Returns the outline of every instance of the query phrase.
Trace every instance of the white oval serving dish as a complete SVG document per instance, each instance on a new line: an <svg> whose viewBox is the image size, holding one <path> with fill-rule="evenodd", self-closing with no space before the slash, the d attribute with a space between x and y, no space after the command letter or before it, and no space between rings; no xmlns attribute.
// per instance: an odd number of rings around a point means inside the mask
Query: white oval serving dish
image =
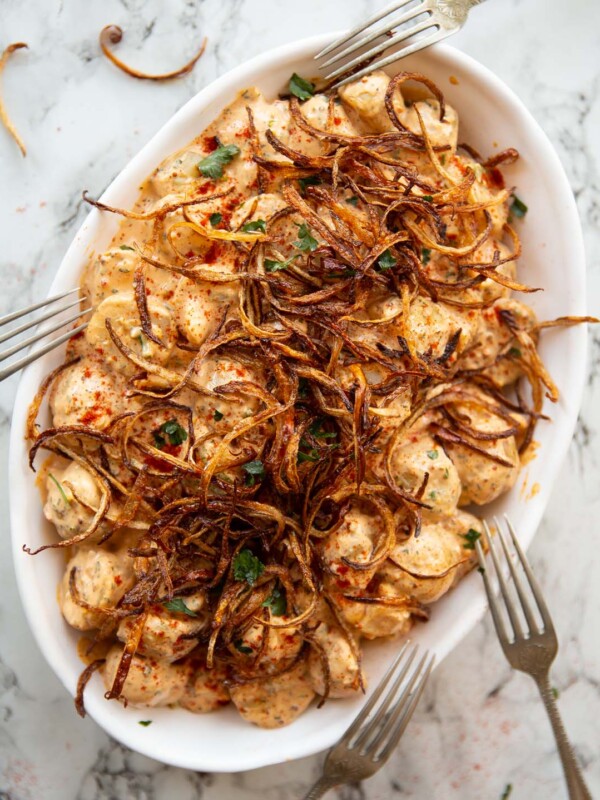
<svg viewBox="0 0 600 800"><path fill-rule="evenodd" d="M572 193L560 163L544 133L517 97L494 75L471 58L447 46L436 46L402 61L401 69L417 69L433 79L460 114L461 137L485 154L513 145L522 157L506 174L530 207L521 229L523 244L521 278L530 285L542 285L546 290L528 298L541 318L585 313L585 267L580 227ZM196 770L224 772L240 771L310 755L335 743L359 709L363 699L328 702L320 711L313 707L291 726L277 730L260 730L245 723L233 707L210 715L194 715L184 710L127 708L104 699L101 679L95 675L86 691L87 712L105 731L125 745L162 762ZM64 623L54 598L64 564L62 552L48 551L32 558L21 550L24 543L34 547L50 540L52 531L43 514L33 474L29 471L23 435L27 408L42 379L64 356L61 348L24 370L15 400L10 449L11 522L15 571L30 627L45 658L72 695L83 666L76 653L77 633ZM281 91L292 73L315 74L312 56L332 38L325 34L280 47L263 54L224 75L187 102L123 170L101 198L108 204L127 207L135 201L139 185L163 158L186 145L213 120L238 91L255 84L269 97ZM558 403L547 409L553 422L540 424L535 437L540 443L537 457L524 468L514 490L494 504L493 511L510 514L525 546L532 540L573 433L584 381L586 334L583 327L545 332L540 351L562 394ZM480 577L474 572L434 607L430 622L415 627L413 639L434 650L439 661L452 650L484 613L485 603ZM93 210L80 228L59 269L51 288L52 294L75 286L91 252L106 248L118 224L117 217ZM390 641L366 647L365 666L372 687L376 685L398 644ZM138 725L141 718L154 720L149 728Z"/></svg>

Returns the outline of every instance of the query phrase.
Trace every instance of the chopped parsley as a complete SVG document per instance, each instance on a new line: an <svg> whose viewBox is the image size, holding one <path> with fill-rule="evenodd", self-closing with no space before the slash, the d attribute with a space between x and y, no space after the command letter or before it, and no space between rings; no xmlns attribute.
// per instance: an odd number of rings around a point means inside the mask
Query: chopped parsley
<svg viewBox="0 0 600 800"><path fill-rule="evenodd" d="M262 604L262 606L270 608L271 612L275 616L283 616L287 610L287 604L285 595L280 589L276 587L271 594Z"/></svg>
<svg viewBox="0 0 600 800"><path fill-rule="evenodd" d="M213 414L213 418L215 421L219 421L223 419L224 416L223 413L216 409L215 409Z"/></svg>
<svg viewBox="0 0 600 800"><path fill-rule="evenodd" d="M263 462L260 460L255 460L242 465L242 469L247 473L245 479L245 484L250 487L255 485L257 477L262 478L265 473Z"/></svg>
<svg viewBox="0 0 600 800"><path fill-rule="evenodd" d="M223 177L223 168L232 161L240 152L240 148L233 144L228 145L221 145L197 164L199 172L205 177L216 179Z"/></svg>
<svg viewBox="0 0 600 800"><path fill-rule="evenodd" d="M514 347L514 346L509 349L508 354L509 356L516 357L522 357L522 353L521 351L518 347Z"/></svg>
<svg viewBox="0 0 600 800"><path fill-rule="evenodd" d="M297 459L298 463L309 462L316 462L320 460L319 454L317 450L312 448L307 452L298 451ZM300 443L306 444L302 439Z"/></svg>
<svg viewBox="0 0 600 800"><path fill-rule="evenodd" d="M323 421L319 419L312 423L308 429L311 434L316 438L327 439L333 438L337 438L337 432L327 432L322 429Z"/></svg>
<svg viewBox="0 0 600 800"><path fill-rule="evenodd" d="M478 565L477 570L480 574L484 575L486 570L485 569L484 567Z"/></svg>
<svg viewBox="0 0 600 800"><path fill-rule="evenodd" d="M158 449L162 449L168 444L175 446L181 445L188 437L186 430L174 418L160 425L159 429L153 432L154 440Z"/></svg>
<svg viewBox="0 0 600 800"><path fill-rule="evenodd" d="M65 503L69 505L71 504L71 501L65 492L63 486L58 480L52 473L48 472L48 476L54 483L58 489Z"/></svg>
<svg viewBox="0 0 600 800"><path fill-rule="evenodd" d="M559 691L556 687L552 687L551 689L551 693L552 693L554 699L557 700L559 697Z"/></svg>
<svg viewBox="0 0 600 800"><path fill-rule="evenodd" d="M443 165L445 165L446 161L446 154L442 154L440 158L440 163Z"/></svg>
<svg viewBox="0 0 600 800"><path fill-rule="evenodd" d="M481 533L471 527L466 534L460 534L465 540L463 545L464 549L475 550L475 543L481 538Z"/></svg>
<svg viewBox="0 0 600 800"><path fill-rule="evenodd" d="M429 495L428 495L431 500L436 500L437 496L437 492L434 490L433 490L429 492Z"/></svg>
<svg viewBox="0 0 600 800"><path fill-rule="evenodd" d="M431 250L426 248L422 248L421 255L421 260L424 265L426 265L429 263L431 255Z"/></svg>
<svg viewBox="0 0 600 800"><path fill-rule="evenodd" d="M290 266L294 259L299 256L295 255L286 260L281 261L270 259L265 258L264 262L265 272L274 272L286 269Z"/></svg>
<svg viewBox="0 0 600 800"><path fill-rule="evenodd" d="M397 263L396 259L394 258L389 249L388 248L377 260L377 264L380 270L385 270L394 267Z"/></svg>
<svg viewBox="0 0 600 800"><path fill-rule="evenodd" d="M293 246L304 252L312 252L318 248L318 241L310 234L310 229L306 223L301 224L298 224L298 241L293 242Z"/></svg>
<svg viewBox="0 0 600 800"><path fill-rule="evenodd" d="M513 788L513 784L507 784L500 799L501 800L508 800L508 799L512 793Z"/></svg>
<svg viewBox="0 0 600 800"><path fill-rule="evenodd" d="M253 649L250 647L244 644L242 640L240 638L234 642L234 645L238 651L244 654L248 655L253 653Z"/></svg>
<svg viewBox="0 0 600 800"><path fill-rule="evenodd" d="M317 449L313 448L305 438L300 438L300 447L306 448L306 451L298 450L297 461L299 463L310 462L316 462L320 460L320 455ZM338 435L335 433L329 433L321 430L321 424L318 420L309 428L310 432L317 438L333 438ZM340 445L332 444L329 449L335 449Z"/></svg>
<svg viewBox="0 0 600 800"><path fill-rule="evenodd" d="M249 549L246 548L237 553L233 561L233 567L234 577L236 581L245 581L248 585L253 586L264 570L265 566Z"/></svg>
<svg viewBox="0 0 600 800"><path fill-rule="evenodd" d="M289 92L301 100L307 100L315 94L315 84L303 78L296 73L294 73L289 80Z"/></svg>
<svg viewBox="0 0 600 800"><path fill-rule="evenodd" d="M138 724L144 727L147 727L152 724L152 720L141 720L137 722L139 723Z"/></svg>
<svg viewBox="0 0 600 800"><path fill-rule="evenodd" d="M124 244L120 246L120 249L125 251L134 251L134 248Z"/></svg>
<svg viewBox="0 0 600 800"><path fill-rule="evenodd" d="M431 195L425 195L421 198L426 201L431 202L433 201L433 196Z"/></svg>
<svg viewBox="0 0 600 800"><path fill-rule="evenodd" d="M140 333L136 338L139 343L141 350L143 356L150 355L150 349L146 337Z"/></svg>
<svg viewBox="0 0 600 800"><path fill-rule="evenodd" d="M513 216L519 218L523 218L528 210L528 206L515 195L511 195L513 199L510 207L510 211Z"/></svg>
<svg viewBox="0 0 600 800"><path fill-rule="evenodd" d="M242 227L242 231L247 232L257 232L266 233L266 222L262 219L246 222Z"/></svg>
<svg viewBox="0 0 600 800"><path fill-rule="evenodd" d="M355 207L358 205L359 200L358 196L354 195L346 199L346 202L351 205Z"/></svg>
<svg viewBox="0 0 600 800"><path fill-rule="evenodd" d="M222 220L222 214L217 212L211 214L209 220L212 227L216 227Z"/></svg>
<svg viewBox="0 0 600 800"><path fill-rule="evenodd" d="M184 614L191 617L197 618L198 614L190 609L186 604L182 598L176 597L164 603L163 606L166 609L173 612L178 613Z"/></svg>
<svg viewBox="0 0 600 800"><path fill-rule="evenodd" d="M303 192L305 191L308 186L317 185L321 184L321 178L317 175L311 175L298 179L298 182Z"/></svg>
<svg viewBox="0 0 600 800"><path fill-rule="evenodd" d="M439 451L436 449L428 451L427 452L428 459L435 460L439 457Z"/></svg>

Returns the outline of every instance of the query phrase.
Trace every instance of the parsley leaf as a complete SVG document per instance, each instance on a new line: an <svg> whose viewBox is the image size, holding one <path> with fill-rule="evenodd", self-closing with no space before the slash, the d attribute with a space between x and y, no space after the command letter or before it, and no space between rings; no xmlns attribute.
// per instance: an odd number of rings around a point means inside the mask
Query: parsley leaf
<svg viewBox="0 0 600 800"><path fill-rule="evenodd" d="M311 449L309 445L303 437L300 441L300 446L306 447L310 448L307 452L298 451L297 460L298 463L309 462L316 462L320 460L319 452L314 448Z"/></svg>
<svg viewBox="0 0 600 800"><path fill-rule="evenodd" d="M215 409L213 414L213 418L215 421L219 421L223 419L224 416L223 413L216 409Z"/></svg>
<svg viewBox="0 0 600 800"><path fill-rule="evenodd" d="M510 783L506 785L500 800L508 800L508 799L512 793L513 787L514 786Z"/></svg>
<svg viewBox="0 0 600 800"><path fill-rule="evenodd" d="M522 357L522 353L521 351L518 347L514 347L514 346L509 349L508 354L509 356L516 357Z"/></svg>
<svg viewBox="0 0 600 800"><path fill-rule="evenodd" d="M265 473L263 462L260 460L255 460L242 465L242 469L246 472L245 484L248 486L254 486L257 477L262 478Z"/></svg>
<svg viewBox="0 0 600 800"><path fill-rule="evenodd" d="M355 207L358 205L359 200L358 196L354 195L346 199L346 202L351 205Z"/></svg>
<svg viewBox="0 0 600 800"><path fill-rule="evenodd" d="M560 695L559 691L556 687L552 687L551 690L551 692L555 700L557 700L558 699Z"/></svg>
<svg viewBox="0 0 600 800"><path fill-rule="evenodd" d="M265 272L273 272L283 270L287 268L298 256L296 255L284 261L280 261L265 258L264 262Z"/></svg>
<svg viewBox="0 0 600 800"><path fill-rule="evenodd" d="M435 460L437 459L439 455L439 451L436 449L434 449L427 452L428 459Z"/></svg>
<svg viewBox="0 0 600 800"><path fill-rule="evenodd" d="M264 570L265 566L249 549L245 548L238 552L233 561L233 567L234 577L236 581L244 581L251 586L253 586Z"/></svg>
<svg viewBox="0 0 600 800"><path fill-rule="evenodd" d="M127 245L121 245L120 248L121 250L134 251L134 248Z"/></svg>
<svg viewBox="0 0 600 800"><path fill-rule="evenodd" d="M139 723L138 724L144 727L147 727L152 724L152 720L141 720L137 722Z"/></svg>
<svg viewBox="0 0 600 800"><path fill-rule="evenodd" d="M305 191L308 186L321 184L321 178L317 175L310 175L305 177L298 179L298 182L303 192Z"/></svg>
<svg viewBox="0 0 600 800"><path fill-rule="evenodd" d="M197 164L198 169L203 176L208 178L217 179L222 177L224 167L228 164L240 153L240 148L233 144L228 145L221 145Z"/></svg>
<svg viewBox="0 0 600 800"><path fill-rule="evenodd" d="M429 492L429 495L428 495L431 500L435 500L437 497L437 492L434 490L433 490Z"/></svg>
<svg viewBox="0 0 600 800"><path fill-rule="evenodd" d="M337 438L337 432L327 432L322 430L323 420L317 420L313 422L309 428L309 432L316 438L326 439L331 438Z"/></svg>
<svg viewBox="0 0 600 800"><path fill-rule="evenodd" d="M424 265L428 264L430 260L431 254L431 250L426 248L422 248L421 255L421 260Z"/></svg>
<svg viewBox="0 0 600 800"><path fill-rule="evenodd" d="M290 79L288 88L290 93L302 100L306 100L313 96L315 92L315 84L304 79L295 72Z"/></svg>
<svg viewBox="0 0 600 800"><path fill-rule="evenodd" d="M528 206L515 195L511 195L513 199L510 207L510 211L512 215L518 218L523 218L528 210Z"/></svg>
<svg viewBox="0 0 600 800"><path fill-rule="evenodd" d="M246 222L242 227L242 231L247 232L259 232L266 233L266 222L262 219Z"/></svg>
<svg viewBox="0 0 600 800"><path fill-rule="evenodd" d="M431 202L433 201L433 196L431 195L425 195L421 198L426 201Z"/></svg>
<svg viewBox="0 0 600 800"><path fill-rule="evenodd" d="M470 528L466 534L461 534L465 541L463 545L464 549L474 550L476 541L481 537L481 533L472 528Z"/></svg>
<svg viewBox="0 0 600 800"><path fill-rule="evenodd" d="M170 445L175 446L181 445L189 437L186 431L175 419L171 419L161 425L158 430L153 432L154 439L157 447L162 450L166 445L167 441L166 436Z"/></svg>
<svg viewBox="0 0 600 800"><path fill-rule="evenodd" d="M222 220L222 214L217 212L211 214L209 220L212 227L216 227Z"/></svg>
<svg viewBox="0 0 600 800"><path fill-rule="evenodd" d="M191 617L197 618L198 614L190 609L185 603L183 599L179 597L176 597L167 602L163 603L163 607L168 610L177 613L181 613Z"/></svg>
<svg viewBox="0 0 600 800"><path fill-rule="evenodd" d="M299 239L293 243L293 246L302 251L307 252L312 252L318 248L318 241L311 235L310 230L307 224L304 223L298 226L298 233Z"/></svg>
<svg viewBox="0 0 600 800"><path fill-rule="evenodd" d="M397 264L396 260L388 248L377 260L377 264L380 270L384 270L389 269L393 267Z"/></svg>
<svg viewBox="0 0 600 800"><path fill-rule="evenodd" d="M244 644L242 640L239 639L234 642L234 645L238 651L244 654L252 654L254 649Z"/></svg>
<svg viewBox="0 0 600 800"><path fill-rule="evenodd" d="M57 487L59 491L62 498L67 505L71 505L71 501L65 492L62 484L58 480L52 473L48 472L48 476L54 483Z"/></svg>
<svg viewBox="0 0 600 800"><path fill-rule="evenodd" d="M286 598L280 589L276 587L273 590L271 594L262 604L263 607L268 607L274 616L283 616L287 610L287 603Z"/></svg>

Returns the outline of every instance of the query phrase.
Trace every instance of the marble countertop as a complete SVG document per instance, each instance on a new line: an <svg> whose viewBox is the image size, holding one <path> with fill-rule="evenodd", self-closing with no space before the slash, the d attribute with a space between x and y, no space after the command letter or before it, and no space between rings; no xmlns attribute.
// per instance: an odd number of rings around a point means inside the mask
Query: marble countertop
<svg viewBox="0 0 600 800"><path fill-rule="evenodd" d="M30 151L25 160L0 129L0 314L43 297L65 250L85 213L80 200L83 186L97 194L181 104L211 80L252 55L290 39L347 26L383 4L377 0L303 0L297 3L268 0L56 0L0 0L0 47L24 39L31 48L14 56L3 77L5 101ZM13 576L8 530L2 529L0 547L0 798L19 800L287 800L300 797L319 770L321 756L246 773L231 775L200 774L167 767L135 754L108 738L92 721L77 718L71 700L43 660L27 628ZM339 800L414 798L418 800L499 800L512 784L511 799L556 800L567 797L550 729L531 680L510 670L500 652L489 618L475 628L437 670L402 744L384 769L367 783L330 793ZM472 12L468 27L452 42L494 70L523 100L553 141L569 176L583 222L589 268L590 312L600 311L600 161L597 132L600 124L600 5L583 0L493 0ZM550 601L562 645L553 673L561 710L593 794L600 795L600 549L594 539L600 507L600 329L591 334L591 368L578 429L530 557ZM165 85L137 82L121 74L98 53L97 34L108 23L119 23L126 32L119 53L142 68L171 69L192 54L205 34L210 38L207 52L191 75ZM0 433L5 454L16 379L0 384ZM1 459L2 525L7 526L7 458Z"/></svg>

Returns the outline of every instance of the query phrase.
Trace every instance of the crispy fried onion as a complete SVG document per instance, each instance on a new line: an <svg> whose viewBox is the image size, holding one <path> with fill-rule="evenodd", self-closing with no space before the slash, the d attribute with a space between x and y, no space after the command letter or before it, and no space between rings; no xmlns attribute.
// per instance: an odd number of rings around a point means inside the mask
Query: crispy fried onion
<svg viewBox="0 0 600 800"><path fill-rule="evenodd" d="M7 113L1 95L0 96L0 121L14 140L19 148L24 158L27 153L26 148L19 134ZM28 44L21 42L17 42L8 45L5 49L0 57L0 78L7 62L13 52L23 48L28 48Z"/></svg>
<svg viewBox="0 0 600 800"><path fill-rule="evenodd" d="M160 81L167 80L183 76L191 72L197 62L203 54L205 50L207 42L207 38L204 38L199 49L193 57L180 68L172 71L160 74L150 74L142 72L127 65L116 56L109 47L119 43L123 37L123 30L117 25L111 24L102 29L99 36L99 41L103 54L117 67L128 75L141 80Z"/></svg>
<svg viewBox="0 0 600 800"><path fill-rule="evenodd" d="M425 619L428 613L414 597L381 586L380 571L389 559L417 580L436 580L472 568L471 553L436 573L394 557L396 546L419 534L429 509L438 453L425 451L432 438L447 456L514 470L505 443L517 442L521 452L531 442L546 393L554 401L559 393L536 351L539 334L546 329L596 319L567 317L539 323L488 301L490 280L510 291L533 291L499 269L522 255L517 231L507 225L498 233L491 222L509 201L499 166L517 157L510 149L485 162L475 151L447 159L448 146L435 146L421 105L414 106L419 130L408 130L395 95L409 79L421 82L445 111L443 94L424 75L403 72L390 82L384 102L394 130L362 136L336 132L336 98L331 94L324 128L315 127L294 97L288 101L295 137L264 128L250 106L238 141L251 188L240 192L225 164L222 185L198 178L197 193L171 194L148 209L140 204L127 211L83 196L94 208L139 222L133 287L143 335L160 345L151 318L153 292L176 304L182 292L204 325L200 337L189 335L182 314L177 344L168 362L133 351L118 334L113 319L104 324L119 354L124 389L118 403L106 402L107 428L72 423L40 430L36 421L49 390L53 408L63 372L76 362L72 357L46 377L35 397L26 423L32 463L42 448L62 471L69 462L81 466L94 484L94 500L74 479L63 482L83 523L72 538L38 547L107 546L129 558L133 583L115 605L86 603L85 573L70 569L70 599L99 621L96 638L115 644L117 621L128 618L127 639L107 698L127 697L126 679L148 614L178 614L189 596L201 593L206 623L192 657L226 669L230 682L261 681L273 647L282 639L297 638L302 649L272 669L279 675L313 654L322 662L326 697L332 681L325 653L315 634L325 612L343 632L360 667L360 647L346 615L349 603L401 609L412 617ZM328 547L358 535L355 511L359 511L370 537L365 550L340 547L333 567ZM531 394L517 387L513 397L494 382L497 364L530 382ZM466 370L467 357L483 346L482 366ZM478 343L488 329L501 334L498 347ZM85 670L80 683L78 710L83 708L83 689L92 672ZM86 342L72 344L71 353L89 352ZM273 213L266 210L272 194L281 196ZM486 199L478 202L477 186L486 186ZM198 245L186 252L188 235ZM351 590L341 595L346 576Z"/></svg>

